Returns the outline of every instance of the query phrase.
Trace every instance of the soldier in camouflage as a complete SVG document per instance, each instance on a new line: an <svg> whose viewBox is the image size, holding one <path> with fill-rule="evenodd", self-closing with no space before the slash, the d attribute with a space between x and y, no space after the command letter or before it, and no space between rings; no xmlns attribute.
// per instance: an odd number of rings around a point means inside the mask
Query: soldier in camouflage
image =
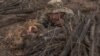
<svg viewBox="0 0 100 56"><path fill-rule="evenodd" d="M71 17L74 16L74 12L70 9L64 6L62 1L60 0L52 0L48 2L48 7L42 12L40 17L39 20L46 28L49 24L50 23L52 25L56 26L60 26L64 24L64 20L67 14L68 15ZM68 17L67 16L67 18L68 18Z"/></svg>

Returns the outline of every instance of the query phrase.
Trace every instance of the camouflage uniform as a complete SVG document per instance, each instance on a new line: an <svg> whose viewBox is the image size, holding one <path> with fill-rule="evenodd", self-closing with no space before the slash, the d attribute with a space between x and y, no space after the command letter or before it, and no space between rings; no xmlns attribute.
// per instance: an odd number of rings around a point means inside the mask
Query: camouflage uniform
<svg viewBox="0 0 100 56"><path fill-rule="evenodd" d="M39 16L39 19L40 23L45 24L47 24L48 20L47 14L50 13L59 13L60 12L65 13L64 18L65 20L66 16L66 15L72 17L74 16L74 12L70 9L66 7L65 8L62 2L58 2L54 3L53 4L48 2L48 7L44 10L41 12L41 16ZM68 18L68 17L67 16L67 18Z"/></svg>
<svg viewBox="0 0 100 56"><path fill-rule="evenodd" d="M49 33L49 36L48 36L47 35L45 36L47 38L47 37L52 37L53 36L53 34L55 34L56 36L54 36L58 38L61 37L62 38L66 36L64 35L64 28L63 27L59 27L59 26L52 26L52 23L48 19L47 15L48 13L58 13L61 12L65 14L63 18L64 18L64 20L68 18L69 19L74 16L74 12L71 9L68 8L63 6L64 6L62 2L58 2L51 4L48 2L48 7L46 9L41 12L41 16L39 17L39 22L45 26L45 30L44 31L47 31L47 33ZM57 28L60 28L58 30L53 30ZM48 31L51 31L51 32L48 32ZM62 32L61 34L60 32ZM64 22L65 25L65 22ZM59 30L61 30L59 31ZM68 17L67 17L68 16ZM62 29L63 28L63 29ZM56 32L55 31L56 31ZM54 33L55 32L55 33ZM51 35L51 36L50 36Z"/></svg>

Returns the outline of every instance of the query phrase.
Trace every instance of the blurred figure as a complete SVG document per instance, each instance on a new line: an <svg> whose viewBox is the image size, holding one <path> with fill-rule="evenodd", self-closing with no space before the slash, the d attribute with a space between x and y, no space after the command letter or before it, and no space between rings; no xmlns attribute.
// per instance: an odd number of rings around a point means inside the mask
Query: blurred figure
<svg viewBox="0 0 100 56"><path fill-rule="evenodd" d="M48 2L48 6L42 13L41 11L41 16L39 18L41 19L39 19L42 24L44 24L45 27L47 27L47 25L52 24L50 25L59 26L63 26L64 22L65 19L68 19L64 17L66 17L66 15L70 15L69 18L70 16L73 17L74 16L74 12L70 9L66 7L64 7L62 0L51 0Z"/></svg>

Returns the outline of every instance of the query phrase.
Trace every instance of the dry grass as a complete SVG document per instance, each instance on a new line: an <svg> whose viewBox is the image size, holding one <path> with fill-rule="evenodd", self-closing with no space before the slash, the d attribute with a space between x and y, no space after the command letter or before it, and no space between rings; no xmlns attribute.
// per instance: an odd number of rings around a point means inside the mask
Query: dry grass
<svg viewBox="0 0 100 56"><path fill-rule="evenodd" d="M5 32L6 36L5 34L6 37L10 37L14 35L14 36L19 37L20 36L22 32L31 32L32 29L31 29L33 26L34 30L39 31L39 30L41 27L41 25L36 21L38 20L29 20L23 23L15 24L6 28L7 30ZM2 28L2 30L3 30L3 29ZM5 30L5 29L4 28L4 30Z"/></svg>
<svg viewBox="0 0 100 56"><path fill-rule="evenodd" d="M99 10L100 12L99 6L100 6L97 2L97 0L93 1L89 0L71 0L69 4L68 2L67 6L69 6L69 8L73 8L73 10L76 9L75 17L70 19L70 20L67 19L65 23L69 23L64 25L66 26L65 30L63 27L61 28L52 27L55 29L49 29L45 30L45 28L37 21L39 20L33 19L22 22L18 22L14 24L6 26L2 28L0 28L0 52L0 56L33 56L100 56L100 23L99 14L100 16ZM41 0L34 0L30 0L30 2L32 1L35 3L34 7L40 8L41 7L46 5L44 4L48 1L45 2ZM14 12L13 10L11 11L1 12L2 10L1 8L0 13L0 14L8 12L11 13L11 12L15 13L16 9ZM40 5L40 3L43 3L43 5ZM84 14L84 12L87 12L87 14ZM93 14L89 14L90 11ZM39 34L42 34L42 36L39 36ZM25 0L23 3L24 6L25 2ZM83 13L81 15L80 11L81 12ZM98 9L98 13L96 10ZM1 37L2 35L3 37L2 39ZM8 5L7 10L9 7ZM30 3L28 4L32 5ZM33 6L29 7L31 8ZM5 9L5 7L2 8ZM22 13L24 11L23 9ZM84 11L81 11L82 9ZM37 2L39 1L39 3ZM1 5L0 7L2 7ZM26 12L25 14L27 14ZM46 31L43 31L44 30ZM66 34L67 33L69 34Z"/></svg>

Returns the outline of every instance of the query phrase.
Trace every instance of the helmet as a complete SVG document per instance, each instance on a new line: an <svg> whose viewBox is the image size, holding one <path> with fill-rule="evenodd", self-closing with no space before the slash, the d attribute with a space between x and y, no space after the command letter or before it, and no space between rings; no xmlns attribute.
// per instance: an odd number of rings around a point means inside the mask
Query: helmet
<svg viewBox="0 0 100 56"><path fill-rule="evenodd" d="M65 13L74 15L74 12L70 9L66 7L64 7L62 0L50 0L48 3L48 7L47 11L48 9L47 13L51 13L64 12Z"/></svg>

